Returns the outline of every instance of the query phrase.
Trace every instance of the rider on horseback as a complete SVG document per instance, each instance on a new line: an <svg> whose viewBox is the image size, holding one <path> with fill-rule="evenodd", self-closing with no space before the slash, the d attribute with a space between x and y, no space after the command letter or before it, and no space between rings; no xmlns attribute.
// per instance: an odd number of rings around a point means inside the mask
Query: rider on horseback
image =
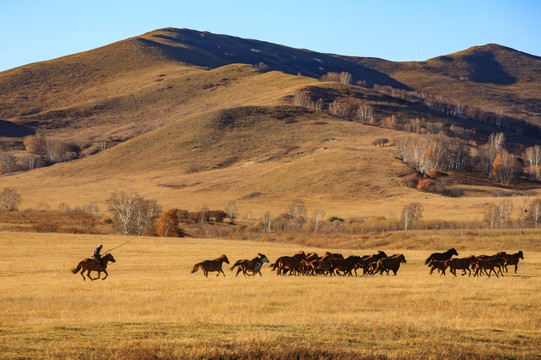
<svg viewBox="0 0 541 360"><path fill-rule="evenodd" d="M99 264L101 264L101 256L100 252L103 246L103 245L100 244L94 251L93 255L93 259Z"/></svg>

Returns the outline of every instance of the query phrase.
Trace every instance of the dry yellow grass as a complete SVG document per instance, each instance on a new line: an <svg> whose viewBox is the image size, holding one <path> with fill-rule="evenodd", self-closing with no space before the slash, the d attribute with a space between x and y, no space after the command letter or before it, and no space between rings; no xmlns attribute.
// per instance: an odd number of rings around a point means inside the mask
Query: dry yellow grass
<svg viewBox="0 0 541 360"><path fill-rule="evenodd" d="M503 279L429 276L423 261L432 251L403 251L409 263L403 265L396 277L277 277L265 266L262 277L251 278L235 277L228 270L225 278L212 275L207 279L201 272L189 273L194 263L226 253L232 262L241 258L250 258L263 251L272 261L281 255L296 253L300 247L285 244L204 239L138 238L112 252L118 261L111 265L107 281L85 281L69 271L99 243L110 249L126 241L127 237L9 233L3 232L0 236L0 286L3 290L0 294L0 357L6 359L21 358L82 358L95 359L118 358L166 358L231 357L262 358L265 354L285 358L297 355L309 358L421 358L518 358L531 359L539 357L541 289L541 252L526 251L517 274L507 274ZM371 253L374 249L352 250L341 250L345 255ZM501 250L487 247L486 252ZM321 252L325 249L302 248Z"/></svg>

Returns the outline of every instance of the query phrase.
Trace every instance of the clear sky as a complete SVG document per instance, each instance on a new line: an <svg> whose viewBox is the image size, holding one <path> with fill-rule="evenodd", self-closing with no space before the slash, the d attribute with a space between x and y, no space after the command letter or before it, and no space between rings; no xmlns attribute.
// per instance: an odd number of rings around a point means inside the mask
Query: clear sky
<svg viewBox="0 0 541 360"><path fill-rule="evenodd" d="M199 0L188 1L134 0L129 1L103 0L80 1L76 0L0 0L0 71L39 61L47 60L88 50L164 27L186 28L259 40L322 52L365 57L377 57L395 61L423 60L463 50L472 46L496 43L541 57L541 0L395 0L357 0L307 1L293 0L249 1Z"/></svg>

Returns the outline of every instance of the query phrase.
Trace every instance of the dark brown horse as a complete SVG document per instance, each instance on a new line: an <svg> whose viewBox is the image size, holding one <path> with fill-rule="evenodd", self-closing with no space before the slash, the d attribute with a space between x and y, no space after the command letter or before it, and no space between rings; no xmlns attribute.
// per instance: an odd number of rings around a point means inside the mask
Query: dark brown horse
<svg viewBox="0 0 541 360"><path fill-rule="evenodd" d="M306 259L306 255L304 251L301 251L293 256L283 256L277 259L274 264L271 265L273 272L275 269L278 275L284 275L288 273L291 275L295 273L299 273L299 268L301 261Z"/></svg>
<svg viewBox="0 0 541 360"><path fill-rule="evenodd" d="M482 276L483 270L489 278L492 271L498 278L498 270L503 277L502 267L505 263L505 259L500 257L493 257L491 258L481 259L477 259L474 264L475 270L474 276Z"/></svg>
<svg viewBox="0 0 541 360"><path fill-rule="evenodd" d="M395 277L400 266L400 263L406 263L405 255L401 254L396 255L378 260L375 272L379 272L381 276L384 271L389 275L389 271L393 271Z"/></svg>
<svg viewBox="0 0 541 360"><path fill-rule="evenodd" d="M206 277L208 277L208 273L212 271L218 272L217 277L221 272L225 278L225 274L222 269L222 263L225 262L229 265L229 261L225 253L219 257L213 260L205 260L201 262L195 264L191 272L191 273L195 273L200 267Z"/></svg>
<svg viewBox="0 0 541 360"><path fill-rule="evenodd" d="M425 265L428 265L432 260L436 260L443 261L451 259L452 255L458 256L458 255L457 251L453 248L450 249L443 253L434 253L429 256L425 261Z"/></svg>
<svg viewBox="0 0 541 360"><path fill-rule="evenodd" d="M445 275L445 272L447 268L446 261L435 260L431 260L429 264L427 265L431 267L430 273L428 274L432 275L432 274L437 268L440 273L441 273L440 276L443 275Z"/></svg>
<svg viewBox="0 0 541 360"><path fill-rule="evenodd" d="M471 256L464 258L453 258L445 261L445 265L446 265L450 268L450 272L455 276L456 276L456 270L462 270L462 274L460 275L464 276L467 270L469 272L469 276L471 276L471 272L470 268L473 263L477 260L475 256L471 255Z"/></svg>
<svg viewBox="0 0 541 360"><path fill-rule="evenodd" d="M254 276L258 272L262 277L261 270L263 263L269 263L268 258L263 254L259 253L258 256L250 260L245 259L236 261L234 265L231 267L231 271L238 266L236 277L242 271L245 276L249 275ZM253 274L248 274L249 271Z"/></svg>
<svg viewBox="0 0 541 360"><path fill-rule="evenodd" d="M378 260L388 257L385 252L379 250L377 254L369 255L362 256L357 266L356 265L355 273L358 267L363 269L363 275L369 274L373 274L373 270L375 270L376 266Z"/></svg>
<svg viewBox="0 0 541 360"><path fill-rule="evenodd" d="M524 259L522 250L517 252L518 253L512 254L508 254L505 252L499 252L495 255L504 258L506 261L504 265L505 271L508 272L507 265L514 265L515 267L515 273L517 272L519 259Z"/></svg>
<svg viewBox="0 0 541 360"><path fill-rule="evenodd" d="M73 274L76 274L82 269L81 273L80 273L84 280L86 280L84 274L85 270L89 279L93 281L94 280L100 279L101 272L105 272L105 277L101 280L105 280L108 276L106 269L109 261L115 263L116 261L112 254L108 253L101 257L99 263L96 259L87 258L81 261L77 266L71 270ZM90 275L91 271L98 271L98 277L93 279Z"/></svg>

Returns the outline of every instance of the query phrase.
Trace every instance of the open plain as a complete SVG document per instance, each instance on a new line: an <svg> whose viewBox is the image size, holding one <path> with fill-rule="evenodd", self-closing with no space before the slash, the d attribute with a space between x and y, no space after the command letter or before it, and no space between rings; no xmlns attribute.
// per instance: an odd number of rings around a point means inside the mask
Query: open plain
<svg viewBox="0 0 541 360"><path fill-rule="evenodd" d="M400 250L400 244L381 249L331 249L345 254L369 254L379 250L405 254L407 261L395 276L328 277L322 276L277 276L265 265L262 277L236 277L228 269L237 259L251 258L261 251L273 262L280 255L291 255L300 250L322 252L326 250L282 243L204 239L155 238L139 237L112 251L117 262L108 266L109 276L107 280L86 281L69 271L99 243L110 249L128 240L126 236L104 236L0 232L0 250L3 255L0 264L0 359L121 359L232 358L253 359L320 358L413 359L419 358L534 359L540 357L541 329L541 252L538 245L541 234L530 232L522 239L512 236L499 240L495 248L491 247L491 239L497 232L480 234L475 244L451 234L411 233L413 237L438 239L439 248L447 248L456 243L460 255L491 253L502 250L515 251L522 245L525 257L519 264L518 273L510 272L499 278L430 275L424 261L433 250L408 246L411 250ZM227 276L205 278L201 272L189 273L196 262L217 257L223 253L228 256L232 264L223 266Z"/></svg>

